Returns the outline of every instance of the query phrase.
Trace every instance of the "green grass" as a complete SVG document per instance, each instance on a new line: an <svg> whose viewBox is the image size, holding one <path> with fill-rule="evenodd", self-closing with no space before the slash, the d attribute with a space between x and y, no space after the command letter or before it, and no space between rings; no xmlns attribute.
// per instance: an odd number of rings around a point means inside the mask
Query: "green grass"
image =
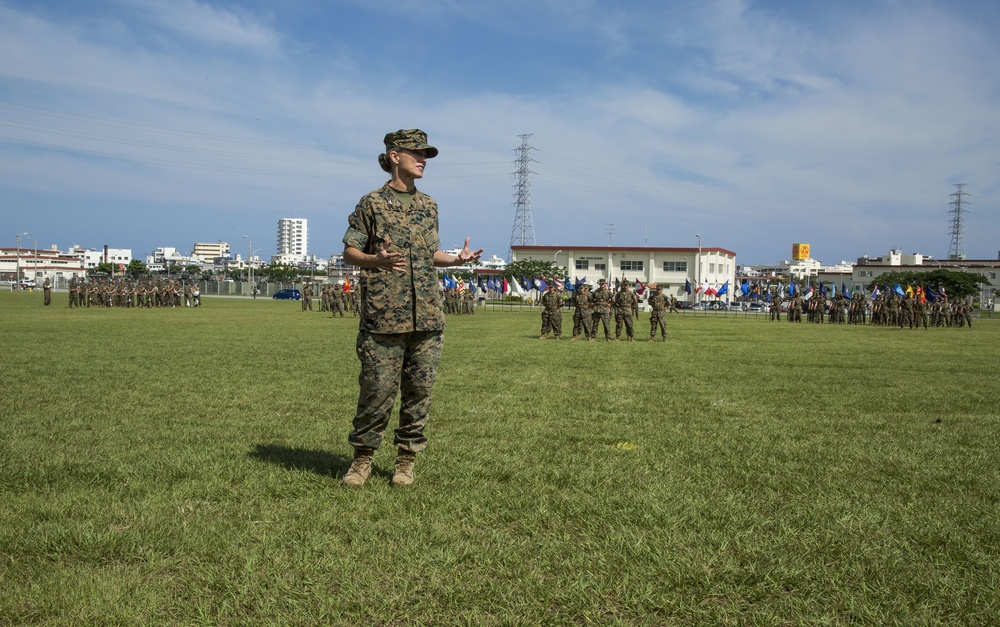
<svg viewBox="0 0 1000 627"><path fill-rule="evenodd" d="M0 293L3 362L0 413L0 624L913 624L992 624L1000 614L1000 427L996 362L1000 323L978 319L972 329L897 330L885 328L777 323L751 316L671 316L668 343L538 341L538 313L497 311L449 319L429 430L430 448L418 458L414 488L394 491L388 484L394 450L380 449L371 481L359 491L338 484L351 456L346 441L357 395L356 320L300 313L298 303L205 297L203 308L171 310L65 309L65 293L43 309L40 294ZM641 315L636 337L647 338L648 317Z"/></svg>

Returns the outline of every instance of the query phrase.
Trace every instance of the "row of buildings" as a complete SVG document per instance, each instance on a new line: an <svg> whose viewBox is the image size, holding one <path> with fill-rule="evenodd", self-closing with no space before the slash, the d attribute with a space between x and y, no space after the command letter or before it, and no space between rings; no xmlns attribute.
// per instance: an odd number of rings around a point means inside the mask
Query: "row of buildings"
<svg viewBox="0 0 1000 627"><path fill-rule="evenodd" d="M811 257L809 244L792 245L792 258L774 266L739 266L736 252L720 247L702 246L695 247L529 246L512 246L511 262L531 260L551 263L566 270L570 280L585 280L592 284L603 278L612 282L622 278L661 285L666 293L679 299L697 302L705 297L705 287L717 292L726 285L719 299L728 301L740 296L739 286L745 282L764 285L791 281L849 287L852 292L869 288L883 274L890 272L923 272L939 268L978 274L985 278L979 297L980 304L992 303L999 287L1000 255L997 260L949 259L939 260L929 256L892 250L882 257L861 257L854 263L843 261L834 265L824 265ZM340 253L323 258L308 254L308 225L305 219L283 218L278 221L278 251L267 263L255 254L251 240L247 239L247 255L234 254L229 242L195 243L190 254L183 254L173 247L159 247L144 259L149 272L168 272L170 268L198 266L203 272L245 272L248 280L252 280L254 271L270 263L298 266L314 274L338 277L355 274L358 269L345 266ZM74 277L81 278L104 262L123 272L133 260L132 250L106 247L96 250L73 246L67 250L27 248L0 248L0 280L16 282L16 277L40 284L47 277L59 287ZM495 256L482 262L473 270L480 274L501 274L507 264L504 259Z"/></svg>
<svg viewBox="0 0 1000 627"><path fill-rule="evenodd" d="M908 254L892 249L883 257L861 257L854 263L844 261L827 267L809 255L809 245L794 243L792 258L774 266L739 266L735 252L719 247L675 248L670 247L512 246L512 261L533 261L550 262L567 270L571 281L584 280L592 284L602 278L607 280L622 279L660 284L666 294L675 296L679 300L698 302L703 299L705 285L716 291L726 285L725 295L717 298L728 301L742 295L738 288L744 283L763 286L794 281L802 285L810 283L832 285L839 290L843 285L852 292L869 289L883 274L899 272L923 272L940 269L977 274L986 279L980 291L979 302L984 306L993 306L995 293L1000 287L1000 253L997 260L952 259L942 260L918 253Z"/></svg>

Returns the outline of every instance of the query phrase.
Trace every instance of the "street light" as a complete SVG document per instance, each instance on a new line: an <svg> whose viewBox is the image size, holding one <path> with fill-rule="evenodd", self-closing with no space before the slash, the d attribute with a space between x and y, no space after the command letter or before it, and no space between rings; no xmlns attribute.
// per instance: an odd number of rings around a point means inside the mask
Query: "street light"
<svg viewBox="0 0 1000 627"><path fill-rule="evenodd" d="M37 243L37 239L32 238L34 242L33 267L34 275L36 281L38 277L38 264Z"/></svg>
<svg viewBox="0 0 1000 627"><path fill-rule="evenodd" d="M695 233L698 240L698 254L696 268L696 294L698 294L698 301L701 302L701 293L698 289L701 284L701 275L702 253L702 242L700 234Z"/></svg>
<svg viewBox="0 0 1000 627"><path fill-rule="evenodd" d="M14 282L18 284L18 287L20 287L20 242L22 236L26 236L29 234L26 232L16 235L17 252L16 261L16 274ZM12 291L14 289L12 283Z"/></svg>
<svg viewBox="0 0 1000 627"><path fill-rule="evenodd" d="M248 241L248 243L247 272L248 282L250 279L250 267L249 269L250 258L252 255L252 240L245 233L242 237Z"/></svg>

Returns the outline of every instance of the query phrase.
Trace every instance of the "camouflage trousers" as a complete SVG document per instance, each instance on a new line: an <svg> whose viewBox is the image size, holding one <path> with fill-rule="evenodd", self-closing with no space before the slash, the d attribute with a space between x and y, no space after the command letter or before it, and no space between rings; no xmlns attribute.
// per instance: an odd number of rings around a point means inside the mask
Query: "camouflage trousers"
<svg viewBox="0 0 1000 627"><path fill-rule="evenodd" d="M428 421L432 389L443 348L443 336L441 331L415 332L396 334L378 334L361 331L357 337L356 351L362 367L359 376L360 391L357 408L348 442L352 447L377 449L382 442L398 392L400 396L399 424L394 433L394 445L412 452L419 452L426 448L427 440L423 433Z"/></svg>
<svg viewBox="0 0 1000 627"><path fill-rule="evenodd" d="M633 323L633 319L631 313L631 309L627 312L616 314L615 333L616 340L620 338L623 325L625 329L627 338L632 338L634 334Z"/></svg>
<svg viewBox="0 0 1000 627"><path fill-rule="evenodd" d="M553 311L545 311L543 310L541 314L542 319L541 336L546 336L551 330L553 333L555 338L560 338L562 330L562 315L559 310Z"/></svg>
<svg viewBox="0 0 1000 627"><path fill-rule="evenodd" d="M610 341L611 333L610 329L611 325L611 311L601 312L594 311L592 318L592 325L589 336L591 339L595 338L600 329L600 328L603 323L605 339Z"/></svg>
<svg viewBox="0 0 1000 627"><path fill-rule="evenodd" d="M591 337L591 332L593 325L592 309L577 309L574 315L574 329L573 336L575 337L581 334L588 339ZM577 324L579 324L579 328L578 330Z"/></svg>
<svg viewBox="0 0 1000 627"><path fill-rule="evenodd" d="M652 310L650 314L650 339L655 339L656 333L659 328L662 338L666 340L666 332L664 318L665 320L665 311Z"/></svg>

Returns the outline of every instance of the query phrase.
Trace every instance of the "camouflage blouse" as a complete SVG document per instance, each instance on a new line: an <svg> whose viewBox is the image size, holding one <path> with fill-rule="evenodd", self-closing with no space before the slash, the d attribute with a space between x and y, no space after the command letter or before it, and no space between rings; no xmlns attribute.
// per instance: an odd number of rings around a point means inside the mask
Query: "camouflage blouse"
<svg viewBox="0 0 1000 627"><path fill-rule="evenodd" d="M444 325L440 286L433 262L434 253L440 248L438 229L438 208L433 198L416 190L411 201L406 207L387 183L381 188L363 196L348 219L349 227L342 242L367 254L375 254L388 235L390 242L389 251L401 252L407 263L406 271L402 273L386 268L366 268L361 271L361 311L360 330L386 334L442 330Z"/></svg>

